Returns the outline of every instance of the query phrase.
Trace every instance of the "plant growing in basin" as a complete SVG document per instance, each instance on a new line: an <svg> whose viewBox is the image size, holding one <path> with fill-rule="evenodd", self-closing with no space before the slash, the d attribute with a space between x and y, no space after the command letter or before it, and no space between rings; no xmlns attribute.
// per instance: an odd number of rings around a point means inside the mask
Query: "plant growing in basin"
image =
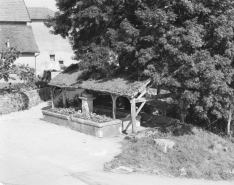
<svg viewBox="0 0 234 185"><path fill-rule="evenodd" d="M112 121L113 119L104 115L99 115L95 113L90 113L86 114L88 113L82 113L81 111L77 111L79 112L74 115L73 116L73 117L78 118L84 119L86 120L90 120L98 123L102 123Z"/></svg>
<svg viewBox="0 0 234 185"><path fill-rule="evenodd" d="M74 108L55 108L47 110L54 113L56 113L68 116L75 114L76 114L76 112Z"/></svg>
<svg viewBox="0 0 234 185"><path fill-rule="evenodd" d="M50 122L67 127L71 128L72 129L86 134L98 137L104 137L119 134L122 132L122 121L117 119L113 119L104 115L99 115L95 113L83 113L80 111L76 112L74 108L53 108L55 109L44 110L42 111L46 121Z"/></svg>

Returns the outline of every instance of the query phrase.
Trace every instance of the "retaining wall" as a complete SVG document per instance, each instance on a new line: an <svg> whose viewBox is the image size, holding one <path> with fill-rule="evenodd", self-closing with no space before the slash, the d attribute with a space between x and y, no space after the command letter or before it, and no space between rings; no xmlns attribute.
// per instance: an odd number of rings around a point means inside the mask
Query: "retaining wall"
<svg viewBox="0 0 234 185"><path fill-rule="evenodd" d="M41 89L27 91L13 92L4 94L0 94L0 115L3 114L7 114L12 112L16 112L18 111L27 109L37 105L40 103L44 101L47 101L51 99L51 94L50 87L49 87Z"/></svg>

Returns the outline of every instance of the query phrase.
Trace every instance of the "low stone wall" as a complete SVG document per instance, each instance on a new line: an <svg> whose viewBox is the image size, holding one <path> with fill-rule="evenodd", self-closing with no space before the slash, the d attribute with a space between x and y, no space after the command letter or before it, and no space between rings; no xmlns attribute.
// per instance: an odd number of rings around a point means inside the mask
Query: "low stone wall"
<svg viewBox="0 0 234 185"><path fill-rule="evenodd" d="M0 115L3 114L7 114L12 112L16 112L22 110L24 110L32 107L35 106L44 101L47 101L51 99L51 94L50 87L45 88L36 90L26 91L15 92L4 94L0 94Z"/></svg>
<svg viewBox="0 0 234 185"><path fill-rule="evenodd" d="M68 116L48 111L49 110L42 110L43 116L44 114L44 119L48 122L54 123L58 125L64 126L77 131L83 133L97 137L101 137L99 138L105 137L114 136L122 133L122 121L118 119L102 123L97 123L93 121L74 117L72 116Z"/></svg>

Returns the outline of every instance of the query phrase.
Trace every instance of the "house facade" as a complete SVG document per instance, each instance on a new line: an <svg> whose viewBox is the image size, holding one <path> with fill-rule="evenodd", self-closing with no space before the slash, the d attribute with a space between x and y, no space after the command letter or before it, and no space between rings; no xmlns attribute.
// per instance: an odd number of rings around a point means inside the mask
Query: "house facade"
<svg viewBox="0 0 234 185"><path fill-rule="evenodd" d="M48 16L53 16L54 12L47 8L41 8L37 7L27 8L25 4L24 0L0 0L0 50L2 50L8 46L16 47L21 53L20 57L15 61L15 65L18 63L28 65L36 70L36 75L42 75L45 70L60 70L62 65L68 66L73 63L76 63L76 61L72 60L73 52L68 40L63 38L58 35L54 35L50 33L50 29L45 26L44 23L48 18Z"/></svg>
<svg viewBox="0 0 234 185"><path fill-rule="evenodd" d="M37 74L42 74L44 70L60 70L62 65L67 66L77 62L72 59L73 55L73 51L69 42L67 39L63 39L60 35L54 35L50 33L50 29L45 26L44 23L48 18L49 16L53 16L55 12L47 8L37 7L28 7L28 10L31 21L32 22L28 23L32 28L36 42L39 48L40 52L36 59L37 63L36 67L37 69Z"/></svg>
<svg viewBox="0 0 234 185"><path fill-rule="evenodd" d="M15 64L19 63L23 64L28 65L33 68L37 67L36 66L36 58L35 56L40 53L40 52L33 34L32 27L27 24L31 21L29 16L28 11L25 5L24 0L0 0L0 50L4 49L8 46L16 47L21 53L20 57L15 61Z"/></svg>

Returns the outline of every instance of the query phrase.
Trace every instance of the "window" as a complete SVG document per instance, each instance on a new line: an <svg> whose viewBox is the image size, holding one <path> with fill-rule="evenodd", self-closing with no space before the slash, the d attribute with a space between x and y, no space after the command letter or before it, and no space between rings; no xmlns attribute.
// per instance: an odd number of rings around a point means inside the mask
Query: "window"
<svg viewBox="0 0 234 185"><path fill-rule="evenodd" d="M50 61L55 61L55 55L50 55Z"/></svg>
<svg viewBox="0 0 234 185"><path fill-rule="evenodd" d="M61 65L65 64L64 63L64 61L60 60L59 63Z"/></svg>

